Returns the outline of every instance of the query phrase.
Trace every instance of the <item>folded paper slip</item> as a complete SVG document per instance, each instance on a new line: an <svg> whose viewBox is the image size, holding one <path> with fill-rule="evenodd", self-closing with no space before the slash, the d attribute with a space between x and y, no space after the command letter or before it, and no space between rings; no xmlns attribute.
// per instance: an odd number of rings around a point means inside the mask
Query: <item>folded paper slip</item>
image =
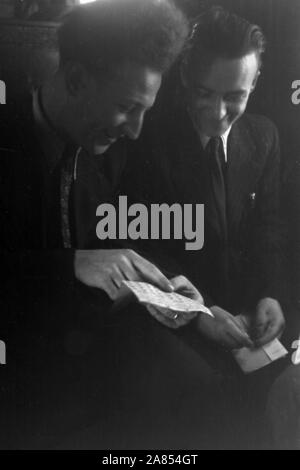
<svg viewBox="0 0 300 470"><path fill-rule="evenodd" d="M159 308L168 309L177 312L195 312L204 313L213 316L209 309L199 302L177 293L167 293L162 291L158 288L146 282L128 281L123 281L121 289L123 292L126 291L132 292L141 303L153 305Z"/></svg>

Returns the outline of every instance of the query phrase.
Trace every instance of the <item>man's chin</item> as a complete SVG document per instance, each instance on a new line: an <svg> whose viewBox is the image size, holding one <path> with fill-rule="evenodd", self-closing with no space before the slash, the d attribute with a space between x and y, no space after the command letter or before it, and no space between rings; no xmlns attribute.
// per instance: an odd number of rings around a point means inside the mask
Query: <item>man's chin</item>
<svg viewBox="0 0 300 470"><path fill-rule="evenodd" d="M93 148L93 152L91 152L95 155L101 155L105 153L110 147L113 143L113 142L110 144L94 144Z"/></svg>
<svg viewBox="0 0 300 470"><path fill-rule="evenodd" d="M206 125L208 126L202 126L206 129L203 129L203 133L209 137L215 137L222 136L229 129L232 124L226 120L227 121L222 121L218 123L216 122L208 124Z"/></svg>

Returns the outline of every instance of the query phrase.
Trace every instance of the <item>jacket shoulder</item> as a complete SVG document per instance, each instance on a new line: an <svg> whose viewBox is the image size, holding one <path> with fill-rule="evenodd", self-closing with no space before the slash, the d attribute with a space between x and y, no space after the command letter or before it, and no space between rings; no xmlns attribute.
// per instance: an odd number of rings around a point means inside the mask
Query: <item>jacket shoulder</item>
<svg viewBox="0 0 300 470"><path fill-rule="evenodd" d="M274 140L278 141L278 131L276 126L271 119L263 115L255 114L251 114L245 113L240 120L239 124L243 128L249 132L255 140L259 141L272 143Z"/></svg>

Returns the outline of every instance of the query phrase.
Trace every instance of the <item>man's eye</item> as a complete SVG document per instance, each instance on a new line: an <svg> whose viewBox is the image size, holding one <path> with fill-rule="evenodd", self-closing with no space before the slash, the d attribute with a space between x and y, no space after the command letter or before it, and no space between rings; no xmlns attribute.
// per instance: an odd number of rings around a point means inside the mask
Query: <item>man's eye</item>
<svg viewBox="0 0 300 470"><path fill-rule="evenodd" d="M228 95L226 98L227 101L238 103L243 101L245 100L247 95L245 94L241 94L243 95Z"/></svg>
<svg viewBox="0 0 300 470"><path fill-rule="evenodd" d="M134 105L127 105L119 104L118 107L120 111L124 113L128 113L132 111L134 109Z"/></svg>

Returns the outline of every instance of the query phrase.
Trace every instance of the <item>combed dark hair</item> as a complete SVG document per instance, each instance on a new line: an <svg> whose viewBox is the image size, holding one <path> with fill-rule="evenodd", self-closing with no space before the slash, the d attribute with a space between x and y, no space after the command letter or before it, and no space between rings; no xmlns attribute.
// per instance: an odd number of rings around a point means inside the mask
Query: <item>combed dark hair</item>
<svg viewBox="0 0 300 470"><path fill-rule="evenodd" d="M245 19L229 12L225 11L222 7L217 6L209 9L204 12L195 19L194 25L189 39L188 39L184 53L184 62L188 69L198 63L202 68L209 67L215 58L224 58L233 59L240 58L252 52L256 53L258 60L259 67L261 66L262 56L265 50L266 45L266 41L263 33L259 26L252 24Z"/></svg>
<svg viewBox="0 0 300 470"><path fill-rule="evenodd" d="M61 66L70 61L78 61L91 71L95 71L107 68L125 60L130 60L141 65L145 65L157 71L162 72L166 71L177 57L181 51L189 32L188 22L182 12L167 0L98 0L98 1L76 7L66 15L58 32L58 40Z"/></svg>

